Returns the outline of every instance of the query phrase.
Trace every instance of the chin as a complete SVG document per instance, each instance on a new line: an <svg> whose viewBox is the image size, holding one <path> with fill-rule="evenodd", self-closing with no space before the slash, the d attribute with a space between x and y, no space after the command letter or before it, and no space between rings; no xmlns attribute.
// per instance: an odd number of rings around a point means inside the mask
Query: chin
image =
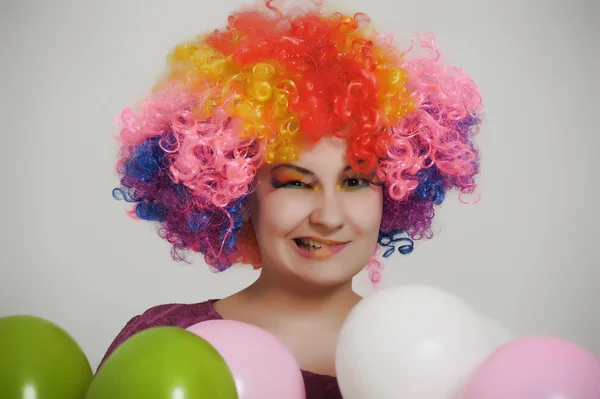
<svg viewBox="0 0 600 399"><path fill-rule="evenodd" d="M317 264L309 265L299 265L302 269L293 271L302 280L311 285L321 287L329 287L342 285L352 281L355 275L359 273L362 268L355 273L349 273L346 262L345 266L337 262L318 262Z"/></svg>

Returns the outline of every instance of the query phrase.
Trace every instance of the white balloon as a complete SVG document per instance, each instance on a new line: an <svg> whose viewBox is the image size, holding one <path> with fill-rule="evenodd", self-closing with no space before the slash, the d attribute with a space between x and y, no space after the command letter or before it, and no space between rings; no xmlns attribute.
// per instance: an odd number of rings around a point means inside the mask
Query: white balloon
<svg viewBox="0 0 600 399"><path fill-rule="evenodd" d="M504 325L498 321L485 315L481 315L482 321L486 326L489 334L493 341L494 348L498 348L516 339L515 334Z"/></svg>
<svg viewBox="0 0 600 399"><path fill-rule="evenodd" d="M403 286L380 291L362 300L349 315L340 333L336 355L336 372L342 395L346 399L455 399L469 376L493 349L492 341L480 315L459 299L436 288L424 286Z"/></svg>

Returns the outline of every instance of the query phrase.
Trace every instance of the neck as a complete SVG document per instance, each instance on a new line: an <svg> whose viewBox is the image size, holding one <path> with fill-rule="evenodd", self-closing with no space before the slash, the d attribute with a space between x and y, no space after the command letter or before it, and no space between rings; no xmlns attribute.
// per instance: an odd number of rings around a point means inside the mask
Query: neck
<svg viewBox="0 0 600 399"><path fill-rule="evenodd" d="M305 281L286 279L281 276L275 276L268 272L268 269L263 269L258 279L246 289L246 294L254 300L268 306L274 311L283 315L296 313L345 314L362 298L352 290L352 280L340 284L328 286L316 286Z"/></svg>

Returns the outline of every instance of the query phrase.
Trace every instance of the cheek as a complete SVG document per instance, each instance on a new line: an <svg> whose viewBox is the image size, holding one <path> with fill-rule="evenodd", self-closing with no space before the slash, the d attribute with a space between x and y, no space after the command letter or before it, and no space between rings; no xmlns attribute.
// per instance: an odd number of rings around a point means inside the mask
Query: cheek
<svg viewBox="0 0 600 399"><path fill-rule="evenodd" d="M383 202L382 193L380 189L368 189L356 193L352 193L345 198L344 205L348 221L358 233L366 235L373 235L377 236L380 227L382 214Z"/></svg>
<svg viewBox="0 0 600 399"><path fill-rule="evenodd" d="M290 233L309 216L313 205L314 198L307 193L304 193L294 189L280 189L261 196L252 215L253 223L257 223L261 233L269 235L285 235Z"/></svg>

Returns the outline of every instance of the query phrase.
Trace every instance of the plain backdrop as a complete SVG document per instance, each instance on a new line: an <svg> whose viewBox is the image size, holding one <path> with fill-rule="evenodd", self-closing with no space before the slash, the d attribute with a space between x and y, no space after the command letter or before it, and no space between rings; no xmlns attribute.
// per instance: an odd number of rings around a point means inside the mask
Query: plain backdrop
<svg viewBox="0 0 600 399"><path fill-rule="evenodd" d="M111 199L111 190L119 184L114 168L117 147L115 115L145 95L165 66L165 57L175 44L224 25L228 12L245 3L240 0L151 0L55 1L2 0L0 10L2 155L0 315L30 314L46 318L62 326L80 343L95 368L113 338L130 318L154 305L170 302L195 302L229 295L250 283L258 274L243 265L218 275L210 272L200 256L191 256L189 265L171 261L169 244L159 238L152 224L134 221L125 215L126 204ZM485 314L501 322L518 335L545 334L569 339L600 355L600 270L598 216L599 81L598 30L599 4L597 0L408 1L388 0L350 0L333 2L346 12L363 11L373 18L381 31L395 34L398 47L407 48L413 32L435 32L445 61L462 67L478 84L486 106L486 118L477 142L482 152L481 201L475 205L462 205L453 194L437 211L434 240L418 242L411 256L395 255L387 260L382 287L415 283L434 285L460 297ZM364 273L356 279L356 291L366 295L373 291Z"/></svg>

